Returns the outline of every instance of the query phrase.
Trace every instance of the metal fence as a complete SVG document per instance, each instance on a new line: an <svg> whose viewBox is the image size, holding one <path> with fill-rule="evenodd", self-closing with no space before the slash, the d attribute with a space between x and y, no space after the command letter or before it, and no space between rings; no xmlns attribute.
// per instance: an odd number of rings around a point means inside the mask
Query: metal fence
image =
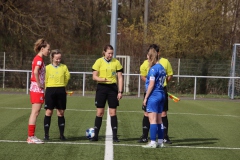
<svg viewBox="0 0 240 160"><path fill-rule="evenodd" d="M228 95L228 82L230 77L231 61L227 60L220 61L214 60L186 59L177 59L171 58L169 60L172 66L174 73L174 77L168 85L168 90L174 93L185 94L205 94ZM9 88L26 89L29 84L29 78L27 77L30 72L32 60L35 55L31 54L27 56L20 56L21 58L14 56L17 53L8 53L0 52L0 83L3 89ZM70 90L78 91L84 95L89 94L95 91L96 82L92 80L92 66L96 59L100 57L99 55L81 55L63 54L62 62L67 65L71 74L71 78L67 87ZM127 85L125 91L128 89L127 94L140 96L138 95L144 92L144 85L139 76L139 68L142 63L145 59L145 57L131 57L129 68L129 72L124 74L125 79L129 78ZM45 57L44 61L47 65L50 62L48 57ZM240 85L240 80L236 76L236 80ZM196 82L194 80L197 76Z"/></svg>
<svg viewBox="0 0 240 160"><path fill-rule="evenodd" d="M182 92L182 88L184 88L186 94L187 93L192 94L192 96L194 100L197 98L197 94L201 94L199 92L199 87L201 87L201 80L205 80L209 82L207 84L215 83L219 81L220 80L227 82L226 83L231 79L235 79L240 80L240 77L234 77L212 76L200 76L178 75L174 75L173 81L169 84L168 88L171 92L178 93ZM68 90L74 91L78 93L80 93L80 95L85 96L89 94L91 94L91 95L95 93L96 85L96 81L95 83L92 79L92 72L70 72L71 76L71 78L67 87ZM4 89L11 88L13 87L9 84L12 84L17 82L21 82L23 87L24 85L25 87L25 91L27 95L29 93L30 77L31 71L29 70L8 70L0 69L0 73L1 73L5 72L6 76L6 80L4 81L9 85L3 84ZM139 97L143 94L144 90L143 86L144 86L143 82L141 81L140 74L124 74L123 73L124 77L129 76L130 78L131 85L129 88L129 92L124 91L126 95L133 95ZM20 79L11 79L6 75L10 75L13 74L18 76L16 77L21 77L21 81ZM188 83L188 86L183 87L182 81L182 79L187 79ZM227 87L221 93L227 95ZM208 93L210 94L214 94L214 90ZM12 83L8 83L6 82L12 81ZM177 82L175 80L181 80ZM182 86L182 87L178 87L178 86Z"/></svg>

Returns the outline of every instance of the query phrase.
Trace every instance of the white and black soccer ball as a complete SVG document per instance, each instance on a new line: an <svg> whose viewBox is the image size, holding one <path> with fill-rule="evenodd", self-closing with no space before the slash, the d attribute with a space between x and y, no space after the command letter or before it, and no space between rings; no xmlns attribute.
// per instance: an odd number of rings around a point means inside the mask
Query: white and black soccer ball
<svg viewBox="0 0 240 160"><path fill-rule="evenodd" d="M90 128L86 130L86 137L89 139L93 138L95 134L94 129L95 128Z"/></svg>

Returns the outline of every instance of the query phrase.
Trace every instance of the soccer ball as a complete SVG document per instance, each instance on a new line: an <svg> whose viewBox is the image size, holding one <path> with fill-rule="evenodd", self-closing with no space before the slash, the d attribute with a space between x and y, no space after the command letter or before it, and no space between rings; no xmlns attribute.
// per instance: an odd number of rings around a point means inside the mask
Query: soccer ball
<svg viewBox="0 0 240 160"><path fill-rule="evenodd" d="M93 138L95 134L94 129L95 128L90 128L86 130L86 137L89 139Z"/></svg>

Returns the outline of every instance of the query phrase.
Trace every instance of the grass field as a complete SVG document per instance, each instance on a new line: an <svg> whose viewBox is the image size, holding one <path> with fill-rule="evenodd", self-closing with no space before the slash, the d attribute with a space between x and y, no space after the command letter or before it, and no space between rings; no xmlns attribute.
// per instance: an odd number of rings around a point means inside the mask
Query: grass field
<svg viewBox="0 0 240 160"><path fill-rule="evenodd" d="M177 159L184 160L188 159L193 160L231 160L240 159L240 102L233 100L186 100L182 99L180 102L176 103L170 100L170 109L168 113L169 125L169 134L173 144L168 145L164 148L150 149L141 148L142 144L136 143L141 134L141 124L143 113L141 110L142 99L125 97L121 101L118 110L119 130L118 132L120 143L113 143L113 156L115 160L143 160L147 159L151 160L156 159L173 160ZM107 147L105 140L107 111L105 113L102 126L100 133L100 138L98 142L92 143L85 137L85 130L90 127L93 127L95 115L94 97L69 96L67 109L65 113L66 122L65 135L68 140L63 142L59 140L59 134L57 124L57 117L55 111L52 119L50 133L50 141L42 145L26 144L28 119L30 114L31 108L28 95L10 94L0 94L0 159L6 159L10 160L14 159L43 159L74 160L78 159L85 160L100 160L104 159L105 153L105 147ZM36 136L42 139L44 135L43 126L44 110L42 110L38 118L37 123Z"/></svg>

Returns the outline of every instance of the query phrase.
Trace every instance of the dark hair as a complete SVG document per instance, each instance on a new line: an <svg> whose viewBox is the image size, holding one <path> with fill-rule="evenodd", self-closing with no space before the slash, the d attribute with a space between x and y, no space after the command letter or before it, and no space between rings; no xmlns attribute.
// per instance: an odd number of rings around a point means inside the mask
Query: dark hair
<svg viewBox="0 0 240 160"><path fill-rule="evenodd" d="M148 49L147 51L148 53L151 48L155 49L156 52L159 52L159 46L155 44L151 44Z"/></svg>
<svg viewBox="0 0 240 160"><path fill-rule="evenodd" d="M104 56L106 51L109 49L110 50L114 50L112 46L113 45L107 44L109 45L106 45L103 49L102 55Z"/></svg>

